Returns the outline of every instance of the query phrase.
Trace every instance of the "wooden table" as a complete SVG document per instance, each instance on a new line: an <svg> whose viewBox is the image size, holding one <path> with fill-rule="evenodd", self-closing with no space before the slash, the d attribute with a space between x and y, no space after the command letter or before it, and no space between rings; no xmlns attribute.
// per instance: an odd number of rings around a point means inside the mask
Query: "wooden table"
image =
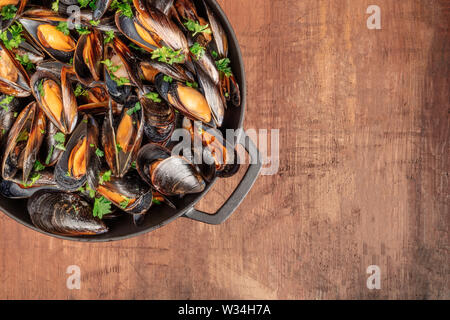
<svg viewBox="0 0 450 320"><path fill-rule="evenodd" d="M103 244L78 243L53 239L27 229L3 215L0 216L0 298L115 299L232 299L419 298L450 298L449 281L449 147L450 1L446 0L284 0L220 0L235 29L243 51L248 75L249 99L245 128L280 129L280 166L277 175L262 176L234 216L222 226L210 226L184 219L180 219L150 234L125 241ZM237 180L231 179L216 187L202 204L202 208L218 207ZM382 30L368 30L366 9L373 3L381 8ZM68 290L66 286L68 265L78 265L81 269L81 290ZM378 265L381 271L381 290L369 290L366 285L368 265Z"/></svg>

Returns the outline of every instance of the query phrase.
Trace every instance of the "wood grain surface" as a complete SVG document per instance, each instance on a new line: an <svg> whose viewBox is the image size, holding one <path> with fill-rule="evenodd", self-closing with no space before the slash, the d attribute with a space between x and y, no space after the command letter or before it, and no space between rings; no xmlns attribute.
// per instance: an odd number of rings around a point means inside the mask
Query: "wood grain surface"
<svg viewBox="0 0 450 320"><path fill-rule="evenodd" d="M236 213L222 226L211 226L185 219L180 219L152 233L125 241L102 244L75 243L46 237L16 223L4 215L0 215L0 299L277 299L449 299L449 148L450 0L220 0L221 4L235 29L245 58L248 87L248 105L245 128L280 129L280 166L277 175L261 177ZM237 177L219 183L200 206L211 211L218 207L235 185ZM82 276L81 290L68 290L66 286L68 265L80 265ZM368 30L366 8L374 3L381 8L382 30ZM368 265L378 265L381 269L381 290L367 290Z"/></svg>

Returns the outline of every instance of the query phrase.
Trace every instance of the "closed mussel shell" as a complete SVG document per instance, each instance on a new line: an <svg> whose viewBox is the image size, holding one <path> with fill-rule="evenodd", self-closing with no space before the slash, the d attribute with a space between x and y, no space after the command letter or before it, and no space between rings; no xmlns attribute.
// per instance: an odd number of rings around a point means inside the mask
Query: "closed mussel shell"
<svg viewBox="0 0 450 320"><path fill-rule="evenodd" d="M104 233L108 231L107 227L101 220L93 217L91 205L86 201L76 194L46 190L37 191L28 201L27 206L32 221L35 226L45 231L56 234L63 235L96 235Z"/></svg>

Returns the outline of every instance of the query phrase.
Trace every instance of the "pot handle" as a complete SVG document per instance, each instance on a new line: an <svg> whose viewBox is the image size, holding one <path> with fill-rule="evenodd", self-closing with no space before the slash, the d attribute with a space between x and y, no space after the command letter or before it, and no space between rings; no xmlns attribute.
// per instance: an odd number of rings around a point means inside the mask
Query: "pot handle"
<svg viewBox="0 0 450 320"><path fill-rule="evenodd" d="M242 133L236 142L242 145L250 156L250 163L245 174L237 187L231 195L217 212L213 214L209 214L198 210L193 207L185 213L184 217L185 217L208 224L217 225L225 222L238 207L251 189L257 178L262 167L262 163L260 153L252 141L242 129Z"/></svg>

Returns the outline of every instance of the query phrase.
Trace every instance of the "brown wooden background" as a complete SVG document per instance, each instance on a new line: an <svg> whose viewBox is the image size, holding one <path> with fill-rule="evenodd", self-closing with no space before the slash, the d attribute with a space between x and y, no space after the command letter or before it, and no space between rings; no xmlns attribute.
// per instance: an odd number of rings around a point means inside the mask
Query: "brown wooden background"
<svg viewBox="0 0 450 320"><path fill-rule="evenodd" d="M86 244L57 240L33 232L4 216L0 216L0 298L121 299L187 298L191 299L236 298L280 299L371 298L450 298L449 281L449 128L450 0L220 0L235 29L243 50L248 76L249 98L246 128L281 129L280 169L277 175L261 177L241 207L227 223L221 226L208 226L182 218L160 230L131 240L106 244ZM366 289L366 267L372 264L380 265L382 273L381 291ZM65 269L72 264L81 266L82 290L67 290ZM366 8L372 4L380 5L382 12L382 30L368 30ZM224 198L223 189L231 190L236 179L225 182L211 193L208 202L218 207Z"/></svg>

